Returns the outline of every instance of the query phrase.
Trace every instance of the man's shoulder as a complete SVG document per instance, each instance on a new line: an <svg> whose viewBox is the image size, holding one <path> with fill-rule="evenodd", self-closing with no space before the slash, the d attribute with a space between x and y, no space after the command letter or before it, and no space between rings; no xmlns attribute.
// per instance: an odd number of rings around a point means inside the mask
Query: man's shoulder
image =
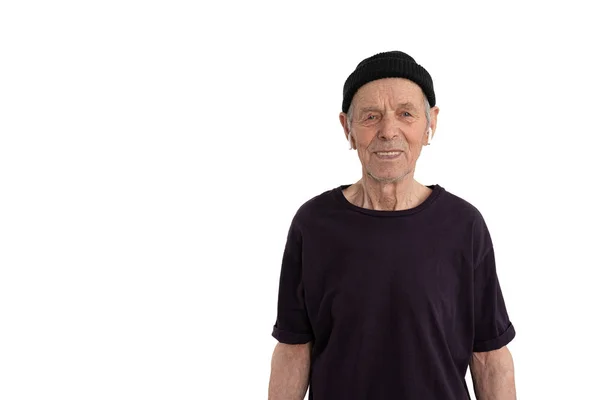
<svg viewBox="0 0 600 400"><path fill-rule="evenodd" d="M452 192L447 189L444 189L444 193L443 200L440 204L444 213L447 213L462 218L470 220L482 220L483 217L479 209L469 200Z"/></svg>
<svg viewBox="0 0 600 400"><path fill-rule="evenodd" d="M339 209L341 205L337 197L341 194L341 186L336 186L321 192L305 200L298 208L294 216L294 223L302 225L323 218L323 216ZM335 193L339 191L340 193Z"/></svg>
<svg viewBox="0 0 600 400"><path fill-rule="evenodd" d="M338 186L321 192L305 201L298 209L295 218L303 220L313 218L320 213L326 212L337 206L336 191L339 191L341 186Z"/></svg>

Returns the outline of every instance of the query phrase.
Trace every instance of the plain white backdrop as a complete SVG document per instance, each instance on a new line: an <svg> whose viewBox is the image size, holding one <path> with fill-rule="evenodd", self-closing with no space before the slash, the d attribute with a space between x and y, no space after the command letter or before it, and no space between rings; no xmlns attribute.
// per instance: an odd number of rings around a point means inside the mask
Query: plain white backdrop
<svg viewBox="0 0 600 400"><path fill-rule="evenodd" d="M432 74L440 111L437 135L419 160L416 177L423 184L437 183L474 204L483 213L493 237L501 285L517 335L509 346L514 356L519 399L600 399L598 387L598 249L598 92L600 88L596 16L587 2L366 2L232 2L152 1L58 2L7 1L0 4L0 399L266 399L271 357L281 256L291 218L303 202L328 189L360 179L360 165L355 152L350 152L338 121L344 80L362 58L392 49L408 52Z"/></svg>

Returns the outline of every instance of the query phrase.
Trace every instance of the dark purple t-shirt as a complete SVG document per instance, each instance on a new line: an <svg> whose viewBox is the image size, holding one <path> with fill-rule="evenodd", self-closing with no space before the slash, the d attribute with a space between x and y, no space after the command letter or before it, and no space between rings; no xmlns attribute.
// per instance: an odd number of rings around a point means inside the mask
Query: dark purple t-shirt
<svg viewBox="0 0 600 400"><path fill-rule="evenodd" d="M509 319L497 275L492 241L482 215L474 206L437 185L428 186L433 190L426 200L415 208L399 211L376 211L355 206L344 197L342 190L350 185L343 185L313 198L301 206L292 220L282 261L276 322L272 334L280 343L299 344L314 341L311 359L309 400L375 400L379 399L426 400L469 400L465 377L471 353L500 349L515 337L515 330Z"/></svg>

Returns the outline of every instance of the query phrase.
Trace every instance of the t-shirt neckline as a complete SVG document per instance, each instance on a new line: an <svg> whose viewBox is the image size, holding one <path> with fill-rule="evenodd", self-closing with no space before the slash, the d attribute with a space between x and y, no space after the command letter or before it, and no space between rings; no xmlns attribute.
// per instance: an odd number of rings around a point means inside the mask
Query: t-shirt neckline
<svg viewBox="0 0 600 400"><path fill-rule="evenodd" d="M402 210L376 210L359 207L347 200L342 191L352 185L350 184L345 184L339 186L333 190L334 197L345 207L358 212L369 215L383 217L395 217L412 215L424 210L434 202L444 190L439 184L425 185L432 190L428 197L419 205L413 208Z"/></svg>

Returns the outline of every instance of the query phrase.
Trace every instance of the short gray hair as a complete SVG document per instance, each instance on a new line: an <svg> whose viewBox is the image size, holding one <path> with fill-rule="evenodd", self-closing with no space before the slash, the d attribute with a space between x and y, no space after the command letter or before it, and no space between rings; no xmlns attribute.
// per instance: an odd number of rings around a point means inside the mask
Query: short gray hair
<svg viewBox="0 0 600 400"><path fill-rule="evenodd" d="M424 105L427 123L428 128L430 125L431 119L430 110L431 112L431 107L429 102L427 98L428 97L424 95ZM354 105L352 100L347 113L347 121L346 123L348 131L350 131L350 124L352 120L353 112Z"/></svg>

